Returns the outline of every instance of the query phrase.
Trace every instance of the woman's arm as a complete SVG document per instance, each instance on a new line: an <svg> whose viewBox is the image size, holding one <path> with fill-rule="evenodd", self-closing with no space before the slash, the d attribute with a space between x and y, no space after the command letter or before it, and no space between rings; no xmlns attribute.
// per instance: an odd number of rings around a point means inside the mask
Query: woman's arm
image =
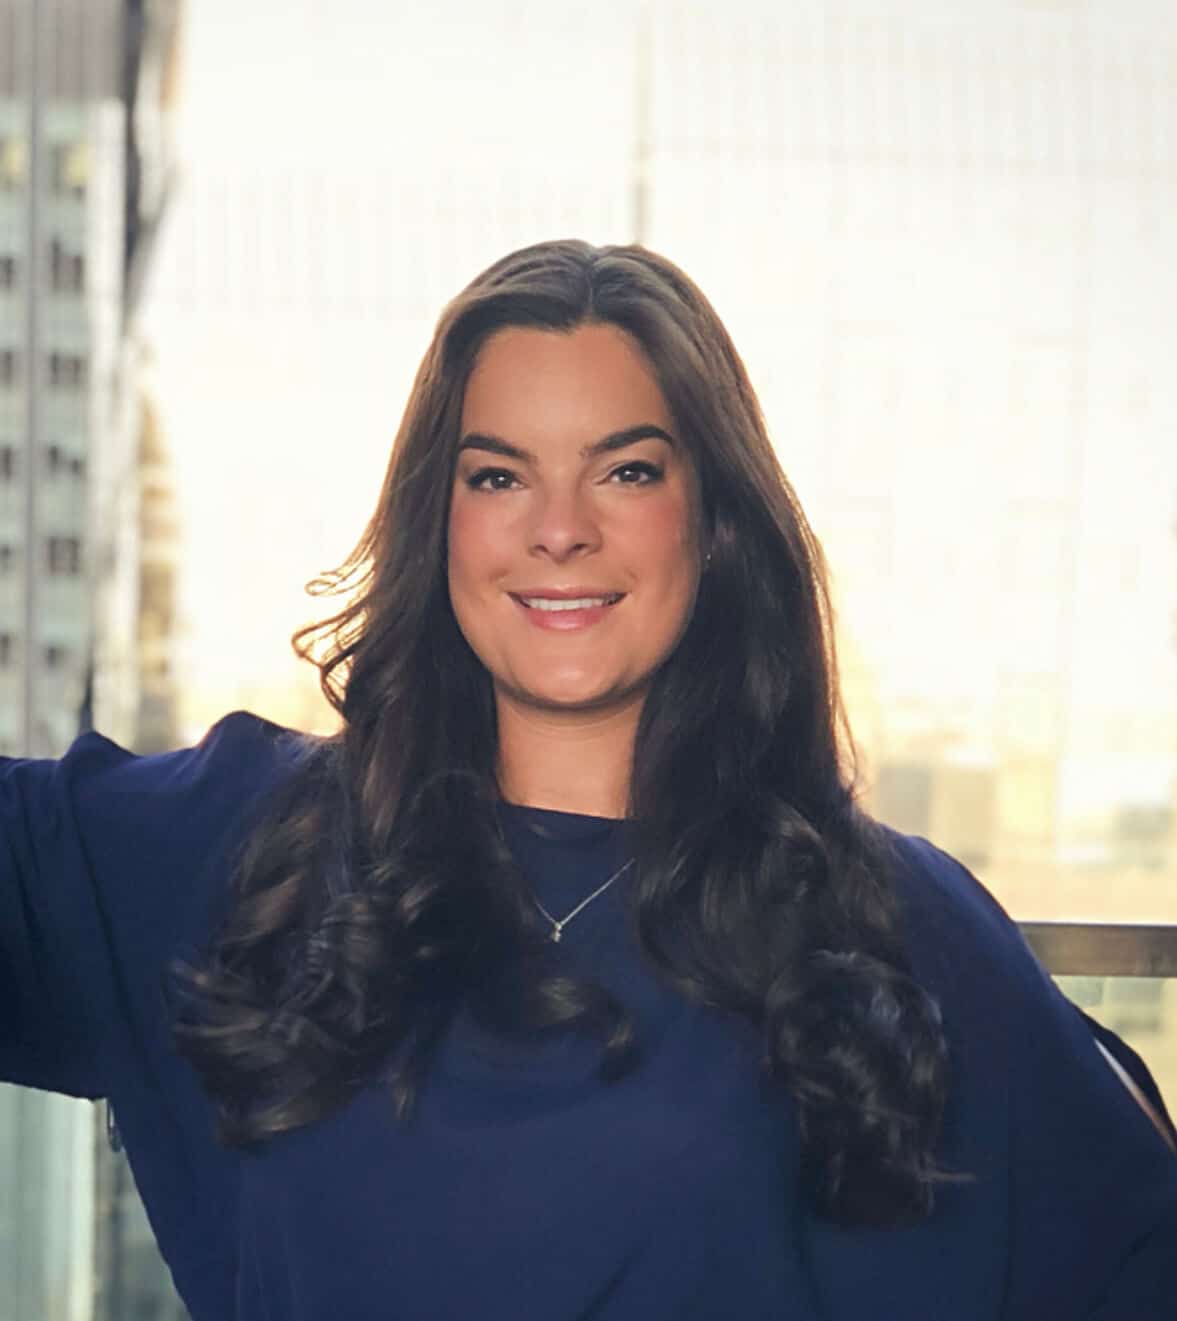
<svg viewBox="0 0 1177 1321"><path fill-rule="evenodd" d="M94 1044L85 962L79 963L79 945L87 943L81 932L94 929L93 915L85 894L86 864L83 845L72 820L66 787L71 769L70 754L60 760L0 759L0 1080L87 1098L104 1094Z"/></svg>
<svg viewBox="0 0 1177 1321"><path fill-rule="evenodd" d="M191 924L191 905L204 903L199 882L253 802L286 761L279 750L289 732L244 712L222 718L195 747L147 756L137 755L96 732L82 734L59 760L0 760L0 1080L85 1097L110 1095L109 1073L163 1045L161 976Z"/></svg>
<svg viewBox="0 0 1177 1321"><path fill-rule="evenodd" d="M939 999L958 1066L968 1063L982 1105L1003 1106L1004 1139L993 1150L994 1167L1008 1183L1002 1228L1008 1239L1003 1321L1030 1321L1048 1317L1117 1321L1170 1321L1177 1292L1177 1164L1163 1099L1146 1067L1125 1043L1070 1002L1035 958L1016 925L977 879L953 858L920 839L904 839L900 848L913 865L903 881L920 978Z"/></svg>

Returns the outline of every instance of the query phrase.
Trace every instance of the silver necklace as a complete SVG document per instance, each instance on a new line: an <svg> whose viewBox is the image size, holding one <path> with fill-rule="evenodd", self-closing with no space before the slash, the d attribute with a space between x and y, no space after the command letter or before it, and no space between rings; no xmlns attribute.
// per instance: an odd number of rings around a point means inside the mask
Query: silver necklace
<svg viewBox="0 0 1177 1321"><path fill-rule="evenodd" d="M635 860L632 856L596 890L585 899L563 918L559 920L553 918L533 894L533 900L539 910L553 927L551 941L557 943L561 940L562 928L586 906L618 879L633 864Z"/></svg>

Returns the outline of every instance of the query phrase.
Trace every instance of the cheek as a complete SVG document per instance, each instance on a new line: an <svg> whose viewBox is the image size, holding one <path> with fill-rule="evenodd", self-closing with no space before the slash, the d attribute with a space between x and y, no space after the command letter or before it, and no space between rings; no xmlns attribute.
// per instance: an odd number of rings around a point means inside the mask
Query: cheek
<svg viewBox="0 0 1177 1321"><path fill-rule="evenodd" d="M496 551L496 537L493 523L486 513L468 501L455 499L451 509L448 527L448 568L451 586L471 585L480 577L484 577L493 567Z"/></svg>
<svg viewBox="0 0 1177 1321"><path fill-rule="evenodd" d="M692 526L689 505L685 499L677 498L665 502L651 503L643 517L633 528L633 548L642 561L667 581L692 576L694 563Z"/></svg>

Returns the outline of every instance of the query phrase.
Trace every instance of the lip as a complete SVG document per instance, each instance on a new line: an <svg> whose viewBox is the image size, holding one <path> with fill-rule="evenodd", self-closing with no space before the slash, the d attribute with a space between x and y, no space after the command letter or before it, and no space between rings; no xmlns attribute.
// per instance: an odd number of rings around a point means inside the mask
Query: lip
<svg viewBox="0 0 1177 1321"><path fill-rule="evenodd" d="M621 595L616 589L582 586L565 588L544 588L515 590L508 593L513 597L520 600L524 598L536 598L560 600L609 597Z"/></svg>

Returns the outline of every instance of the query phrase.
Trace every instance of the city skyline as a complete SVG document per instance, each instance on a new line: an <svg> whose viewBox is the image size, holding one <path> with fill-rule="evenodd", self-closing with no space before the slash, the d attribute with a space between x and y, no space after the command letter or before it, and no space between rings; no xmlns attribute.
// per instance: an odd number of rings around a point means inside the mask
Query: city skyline
<svg viewBox="0 0 1177 1321"><path fill-rule="evenodd" d="M260 60L273 35L262 6L244 26L214 1L191 14L178 134L183 172L146 318L188 541L181 591L187 623L183 730L189 741L233 705L310 727L331 727L313 672L287 652L288 634L329 603L307 599L302 584L346 555L370 513L410 381L442 303L502 251L563 231L606 242L640 237L682 264L718 306L747 362L783 462L828 553L835 591L848 702L873 780L916 759L988 768L1007 867L1084 867L1108 849L1120 813L1172 805L1177 736L1172 629L1177 447L1164 445L1177 413L1170 361L1177 283L1161 218L1177 195L1173 84L1163 76L1177 36L1157 6L1148 32L1098 6L1068 24L1017 5L941 7L935 22L915 4L780 11L746 3L738 23L702 7L613 3L610 25L588 22L594 10L516 4L469 18L394 15L356 0L342 26L309 0L292 8L274 70ZM504 85L496 72L524 27L535 52L526 86ZM562 113L515 132L526 105L558 97ZM1171 902L1145 876L1123 891L1134 905ZM608 102L594 95L597 68L613 72ZM438 112L402 130L414 103Z"/></svg>

